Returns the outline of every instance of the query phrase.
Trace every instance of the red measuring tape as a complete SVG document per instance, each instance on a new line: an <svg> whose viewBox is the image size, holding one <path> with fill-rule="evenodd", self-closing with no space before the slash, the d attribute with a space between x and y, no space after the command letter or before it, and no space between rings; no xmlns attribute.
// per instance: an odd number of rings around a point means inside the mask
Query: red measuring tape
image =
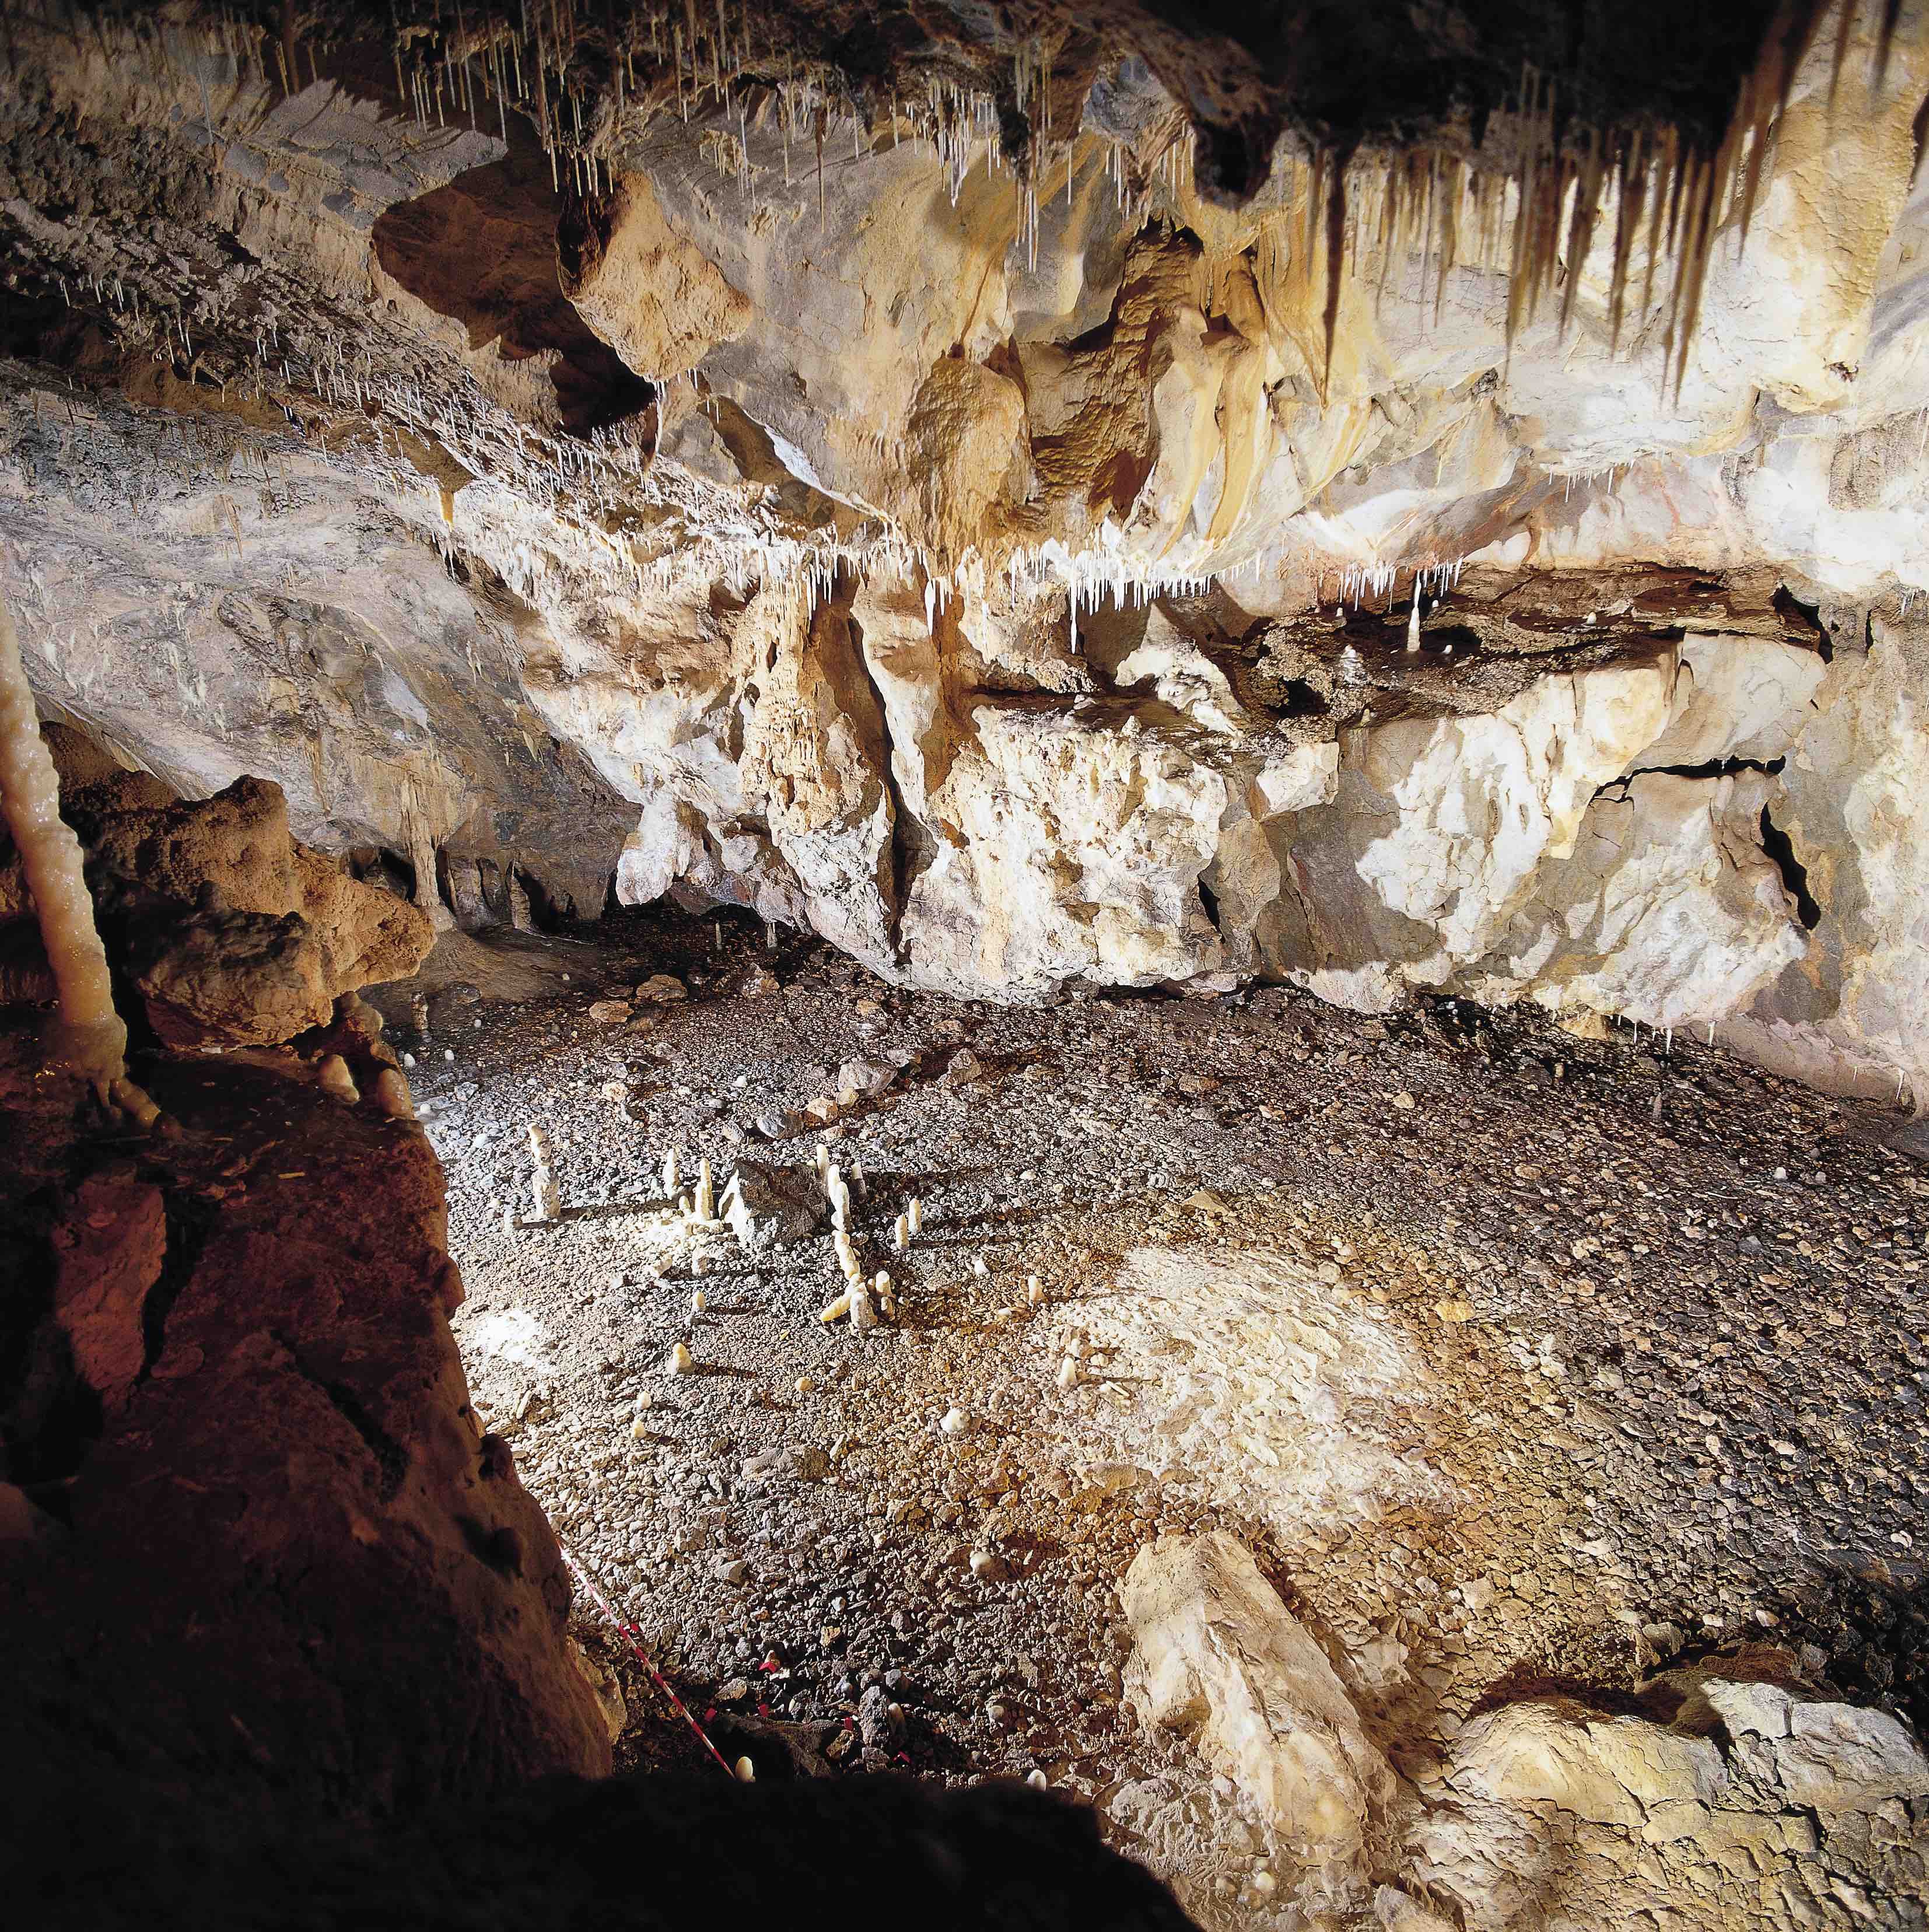
<svg viewBox="0 0 1929 1932"><path fill-rule="evenodd" d="M707 1754L734 1783L737 1774L656 1666L642 1644L640 1628L634 1620L620 1617L607 1596L558 1538L558 1548L573 1576L619 1635L651 1679L701 1742Z"/></svg>

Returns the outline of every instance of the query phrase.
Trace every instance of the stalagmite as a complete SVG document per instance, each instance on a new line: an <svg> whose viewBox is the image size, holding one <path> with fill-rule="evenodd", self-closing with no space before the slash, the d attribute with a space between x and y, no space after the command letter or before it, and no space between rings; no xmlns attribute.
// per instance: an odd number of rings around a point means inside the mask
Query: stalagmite
<svg viewBox="0 0 1929 1932"><path fill-rule="evenodd" d="M532 1123L528 1128L528 1138L533 1166L532 1180L532 1218L538 1222L549 1222L559 1220L561 1210L560 1193L550 1166L550 1147L546 1130L538 1124Z"/></svg>
<svg viewBox="0 0 1929 1932"><path fill-rule="evenodd" d="M908 1216L902 1213L896 1219L893 1228L893 1243L897 1251L902 1253L908 1250L910 1240L910 1227Z"/></svg>
<svg viewBox="0 0 1929 1932"><path fill-rule="evenodd" d="M360 1095L350 1068L340 1054L326 1055L316 1069L317 1084L333 1097L352 1105L359 1100Z"/></svg>
<svg viewBox="0 0 1929 1932"><path fill-rule="evenodd" d="M913 1197L908 1204L906 1216L909 1234L914 1238L922 1232L922 1211L921 1198Z"/></svg>
<svg viewBox="0 0 1929 1932"><path fill-rule="evenodd" d="M706 1223L715 1220L715 1190L711 1165L706 1156L700 1158L694 1202L694 1219Z"/></svg>
<svg viewBox="0 0 1929 1932"><path fill-rule="evenodd" d="M878 1324L878 1317L867 1288L860 1282L852 1287L848 1297L848 1312L851 1328L855 1332L865 1333L875 1329Z"/></svg>
<svg viewBox="0 0 1929 1932"><path fill-rule="evenodd" d="M666 1198L674 1199L677 1197L680 1186L680 1173L677 1154L674 1148L666 1152L662 1171L662 1190Z"/></svg>
<svg viewBox="0 0 1929 1932"><path fill-rule="evenodd" d="M40 934L58 992L59 1022L52 1052L56 1064L92 1084L104 1100L125 1075L126 1028L113 1006L110 975L85 879L80 841L59 816L59 780L43 740L10 606L0 596L0 800L35 907Z"/></svg>

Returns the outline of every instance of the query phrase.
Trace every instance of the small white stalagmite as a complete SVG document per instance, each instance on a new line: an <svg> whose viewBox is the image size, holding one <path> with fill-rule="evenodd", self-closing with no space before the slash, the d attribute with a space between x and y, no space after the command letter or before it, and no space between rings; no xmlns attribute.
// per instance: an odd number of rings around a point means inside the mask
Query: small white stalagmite
<svg viewBox="0 0 1929 1932"><path fill-rule="evenodd" d="M104 1101L110 1099L138 1116L134 1096L147 1101L125 1078L126 1028L113 1006L110 974L86 881L80 840L60 817L58 775L43 740L10 607L0 596L0 802L35 907L41 938L58 992L59 1026L53 1046L56 1061L93 1085Z"/></svg>
<svg viewBox="0 0 1929 1932"><path fill-rule="evenodd" d="M893 1243L897 1251L902 1254L908 1250L910 1242L910 1225L908 1215L902 1214L896 1218L893 1228Z"/></svg>
<svg viewBox="0 0 1929 1932"><path fill-rule="evenodd" d="M680 1177L676 1150L673 1148L666 1152L662 1172L663 1192L665 1197L674 1200L678 1195Z"/></svg>
<svg viewBox="0 0 1929 1932"><path fill-rule="evenodd" d="M855 1332L865 1333L874 1330L878 1326L878 1316L867 1288L861 1281L852 1286L848 1296L848 1311L851 1328Z"/></svg>
<svg viewBox="0 0 1929 1932"><path fill-rule="evenodd" d="M920 1235L922 1231L922 1208L920 1197L913 1197L908 1204L906 1216L909 1234L913 1237Z"/></svg>
<svg viewBox="0 0 1929 1932"><path fill-rule="evenodd" d="M539 1124L532 1123L526 1131L533 1166L532 1180L532 1218L538 1222L553 1222L560 1218L561 1204L560 1190L551 1167L550 1146L546 1131Z"/></svg>
<svg viewBox="0 0 1929 1932"><path fill-rule="evenodd" d="M706 1223L715 1220L715 1190L711 1164L706 1156L700 1160L695 1201L695 1219Z"/></svg>

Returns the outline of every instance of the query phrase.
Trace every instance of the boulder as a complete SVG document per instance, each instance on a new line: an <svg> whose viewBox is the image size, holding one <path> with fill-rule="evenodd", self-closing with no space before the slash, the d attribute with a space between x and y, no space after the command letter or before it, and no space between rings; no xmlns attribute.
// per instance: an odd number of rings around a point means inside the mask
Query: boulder
<svg viewBox="0 0 1929 1932"><path fill-rule="evenodd" d="M1180 1732L1215 1769L1232 1778L1301 1863L1351 1869L1364 1863L1370 1839L1384 1832L1400 1796L1400 1783L1382 1753L1366 1737L1354 1706L1320 1646L1288 1611L1242 1544L1220 1532L1196 1538L1162 1538L1138 1553L1127 1572L1120 1593L1135 1646L1126 1675L1126 1695L1143 1722Z"/></svg>
<svg viewBox="0 0 1929 1932"><path fill-rule="evenodd" d="M429 918L396 895L351 877L335 861L293 838L281 788L268 781L244 776L207 800L183 800L152 774L116 770L102 776L98 760L76 764L71 744L63 746L74 778L63 786L62 809L86 849L88 880L110 959L131 976L160 1038L175 1046L276 1044L327 1021L337 996L414 973L434 938ZM0 841L0 915L29 909L11 844Z"/></svg>
<svg viewBox="0 0 1929 1932"><path fill-rule="evenodd" d="M819 1232L828 1220L828 1204L820 1184L806 1171L747 1160L741 1160L718 1201L718 1216L732 1228L744 1252L752 1252L807 1239Z"/></svg>

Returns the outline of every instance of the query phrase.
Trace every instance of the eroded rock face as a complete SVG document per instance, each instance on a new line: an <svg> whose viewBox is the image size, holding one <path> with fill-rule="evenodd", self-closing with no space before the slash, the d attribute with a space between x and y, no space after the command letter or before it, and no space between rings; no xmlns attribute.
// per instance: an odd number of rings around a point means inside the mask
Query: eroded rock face
<svg viewBox="0 0 1929 1932"><path fill-rule="evenodd" d="M389 892L348 877L338 863L292 838L285 797L274 784L245 776L209 800L184 802L151 774L122 772L84 777L91 754L84 747L62 790L62 812L81 836L98 912L117 958L145 1000L148 1022L164 1040L177 1046L275 1044L327 1022L339 995L412 973L428 952L434 929L429 916ZM28 929L30 903L10 843L0 848L0 906Z"/></svg>
<svg viewBox="0 0 1929 1932"><path fill-rule="evenodd" d="M139 1075L176 1124L134 1157L109 1157L11 1076L13 1022L0 1110L20 1154L0 1197L9 1268L0 1415L0 1593L17 1752L4 1770L9 1815L23 1821L110 1809L154 1819L184 1803L202 1820L266 1818L290 1804L310 1814L383 1814L447 1800L477 1801L550 1772L599 1774L610 1763L604 1717L562 1645L569 1591L554 1539L502 1444L480 1436L446 1318L462 1290L447 1252L441 1172L421 1132L372 1096L379 1069L358 1060L371 1097L344 1101L313 1081L290 1054L146 1058ZM70 1190L56 1178L76 1157L94 1170ZM352 1012L330 1037L353 1052Z"/></svg>
<svg viewBox="0 0 1929 1932"><path fill-rule="evenodd" d="M1143 1721L1183 1731L1211 1765L1233 1778L1288 1848L1324 1888L1343 1892L1348 1880L1384 1855L1367 1847L1390 1828L1400 1784L1380 1750L1367 1739L1342 1684L1315 1640L1288 1612L1242 1544L1219 1533L1199 1539L1164 1538L1139 1553L1125 1577L1121 1597L1136 1644L1127 1692Z"/></svg>
<svg viewBox="0 0 1929 1932"><path fill-rule="evenodd" d="M1888 1713L1831 1700L1798 1684L1787 1653L1759 1647L1656 1678L1641 1691L1642 1713L1610 1716L1567 1699L1539 1698L1499 1704L1469 1720L1413 1786L1396 1778L1322 1646L1286 1610L1241 1544L1219 1533L1196 1538L1162 1538L1134 1559L1122 1592L1135 1642L1127 1691L1144 1720L1181 1731L1211 1770L1228 1777L1293 1874L1287 1896L1309 1923L1347 1923L1368 1910L1386 1932L1433 1932L1443 1925L1639 1927L1665 1912L1696 1926L1760 1928L1810 1916L1822 1880L1817 1852L1831 1862L1834 1896L1868 1900L1872 1861L1908 1819L1901 1805L1929 1792L1929 1760L1907 1727ZM1343 1667L1370 1682L1368 1660L1354 1656Z"/></svg>
<svg viewBox="0 0 1929 1932"><path fill-rule="evenodd" d="M282 785L299 832L412 877L423 910L470 926L676 896L815 927L883 974L975 998L1044 1000L1075 982L1217 988L1287 975L1367 1007L1435 990L1718 1028L1758 1057L1862 1091L1929 1092L1912 794L1923 673L1908 602L1922 584L1922 247L1929 194L1912 161L1929 58L1912 17L1878 62L1876 22L1823 9L1789 76L1744 235L1741 192L1712 202L1699 280L1642 223L1670 184L1642 176L1514 248L1512 189L1465 144L1406 165L1372 114L1344 186L1265 137L1283 111L1269 81L1137 16L1012 51L982 22L946 54L982 74L1010 56L1012 98L902 86L932 49L902 22L842 92L787 54L781 84L742 46L626 56L628 86L559 130L549 99L446 127L386 98L390 50L354 43L290 99L230 32L199 49L109 26L84 50L29 23L6 153L8 235L44 287L15 338L68 383L10 364L0 499L17 542L28 659L46 698L194 793L253 771ZM265 930L252 942L292 1007L309 985ZM569 148L572 199L537 140Z"/></svg>

